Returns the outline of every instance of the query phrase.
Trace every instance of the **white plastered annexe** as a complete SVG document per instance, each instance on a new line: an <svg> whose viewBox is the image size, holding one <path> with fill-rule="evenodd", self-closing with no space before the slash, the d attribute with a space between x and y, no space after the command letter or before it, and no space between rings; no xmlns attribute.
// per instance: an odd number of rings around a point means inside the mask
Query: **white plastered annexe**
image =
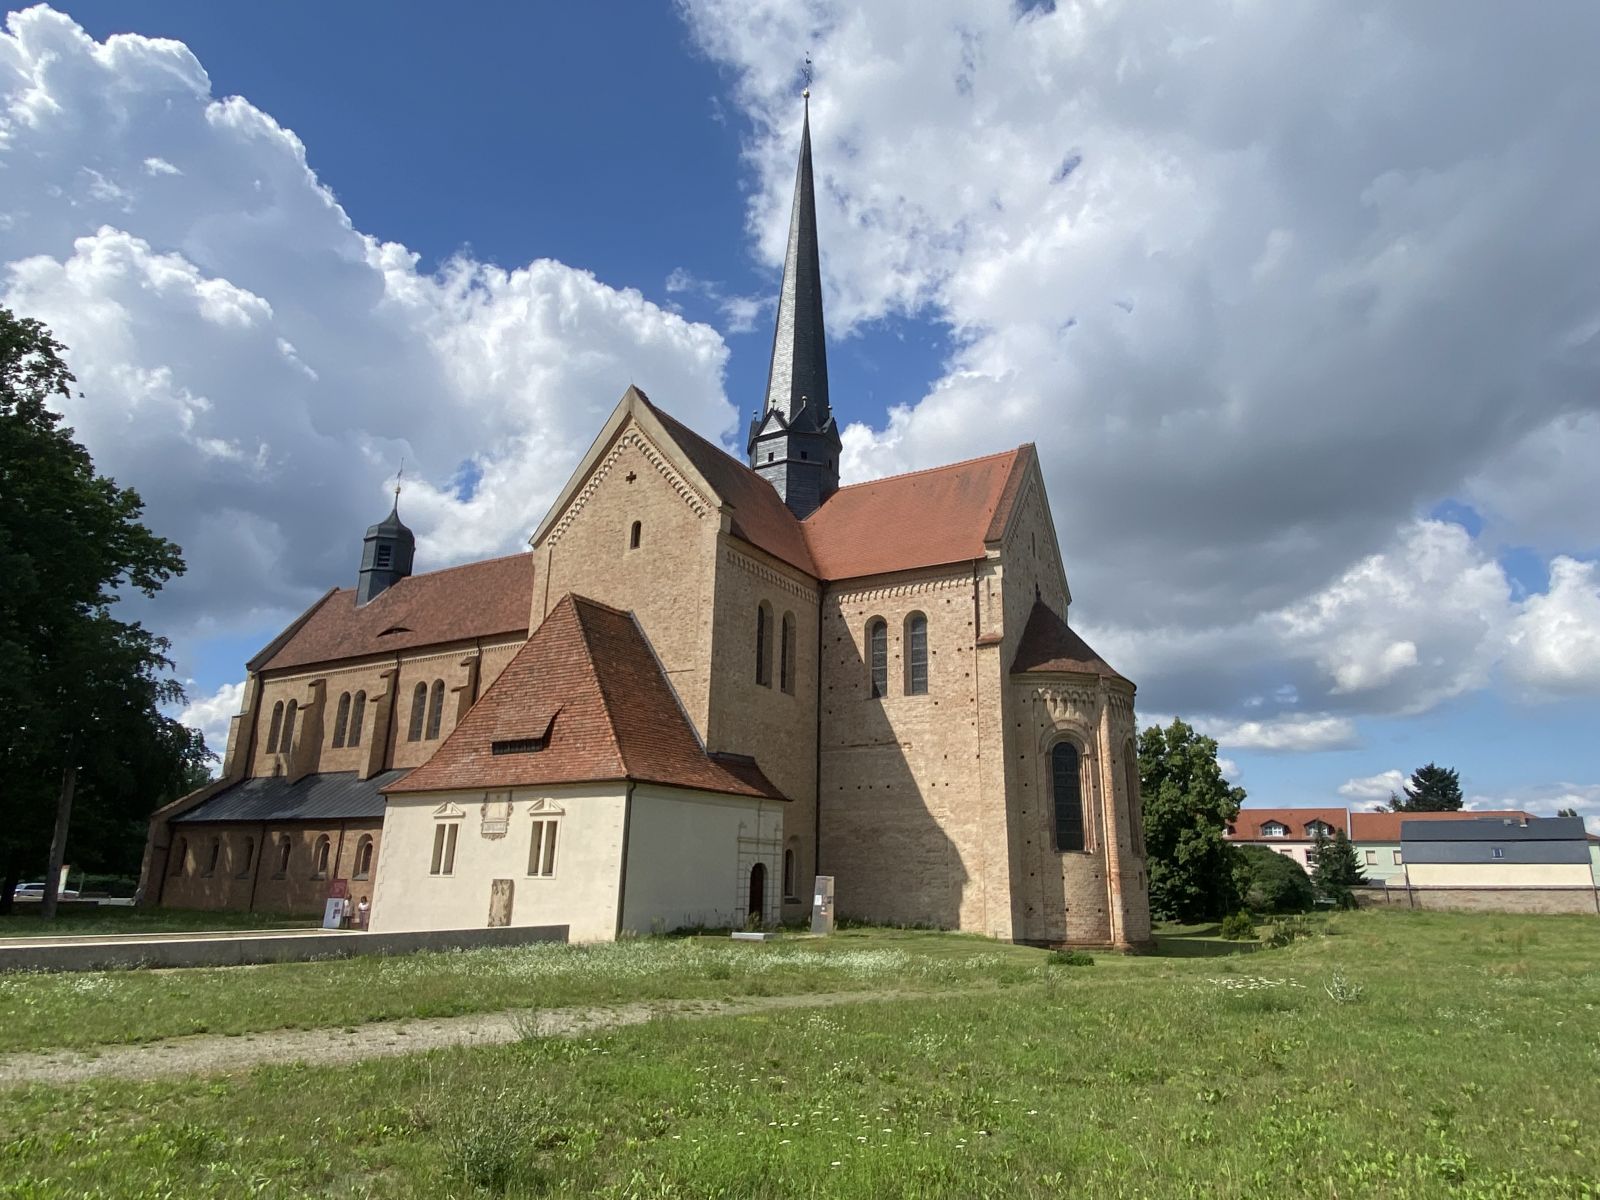
<svg viewBox="0 0 1600 1200"><path fill-rule="evenodd" d="M753 878L760 895L761 916L770 921L779 912L784 809L782 802L662 786L619 782L482 791L390 795L384 822L385 872L378 878L370 925L376 932L477 928L491 924L496 881L510 881L509 925L566 925L572 942L585 942L699 926L717 928L744 925L751 912ZM554 870L545 876L532 861L536 823L556 822ZM437 828L455 826L454 858L432 874Z"/></svg>

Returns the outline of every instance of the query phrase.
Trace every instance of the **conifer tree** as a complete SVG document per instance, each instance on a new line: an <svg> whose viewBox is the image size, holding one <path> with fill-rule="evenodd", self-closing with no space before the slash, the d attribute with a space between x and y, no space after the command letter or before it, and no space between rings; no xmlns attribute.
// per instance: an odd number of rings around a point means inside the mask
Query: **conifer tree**
<svg viewBox="0 0 1600 1200"><path fill-rule="evenodd" d="M1404 797L1391 793L1388 810L1394 812L1429 812L1460 811L1463 801L1458 772L1430 762L1414 771L1403 787Z"/></svg>
<svg viewBox="0 0 1600 1200"><path fill-rule="evenodd" d="M1312 882L1318 894L1342 907L1352 907L1354 902L1352 889L1366 882L1364 872L1358 860L1355 848L1344 831L1340 828L1331 839L1319 832L1310 856L1312 861Z"/></svg>

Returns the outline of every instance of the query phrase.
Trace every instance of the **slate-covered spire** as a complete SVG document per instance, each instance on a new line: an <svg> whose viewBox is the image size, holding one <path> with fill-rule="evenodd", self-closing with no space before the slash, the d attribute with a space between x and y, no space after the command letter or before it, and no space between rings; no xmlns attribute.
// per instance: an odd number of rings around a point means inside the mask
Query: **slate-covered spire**
<svg viewBox="0 0 1600 1200"><path fill-rule="evenodd" d="M751 425L748 446L751 466L771 481L797 516L806 517L837 489L841 443L830 405L809 122L809 92L807 88L793 203L765 403Z"/></svg>
<svg viewBox="0 0 1600 1200"><path fill-rule="evenodd" d="M400 489L397 485L391 513L383 521L368 528L364 540L356 600L357 606L365 605L395 583L412 574L415 549L415 536L397 515Z"/></svg>

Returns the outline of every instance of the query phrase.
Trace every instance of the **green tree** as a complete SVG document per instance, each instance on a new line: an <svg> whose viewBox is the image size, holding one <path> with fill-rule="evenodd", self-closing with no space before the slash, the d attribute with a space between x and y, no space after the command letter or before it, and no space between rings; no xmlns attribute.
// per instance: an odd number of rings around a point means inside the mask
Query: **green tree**
<svg viewBox="0 0 1600 1200"><path fill-rule="evenodd" d="M1319 832L1310 856L1312 864L1311 880L1317 893L1342 907L1352 907L1354 903L1352 888L1365 884L1365 877L1354 847L1344 830L1339 829L1331 839Z"/></svg>
<svg viewBox="0 0 1600 1200"><path fill-rule="evenodd" d="M22 870L44 870L60 808L77 810L75 846L104 861L83 865L124 867L137 852L137 823L162 797L174 793L208 758L199 736L162 712L184 698L169 673L168 643L136 623L112 615L119 594L131 588L150 597L184 568L179 548L141 524L142 502L136 493L95 472L91 457L49 405L75 382L62 359L63 348L42 324L0 307L0 581L0 710L11 716L0 728L0 910L8 909Z"/></svg>
<svg viewBox="0 0 1600 1200"><path fill-rule="evenodd" d="M1394 812L1430 812L1457 811L1462 808L1463 799L1457 770L1440 767L1431 762L1415 770L1403 788L1403 797L1391 793L1388 810Z"/></svg>
<svg viewBox="0 0 1600 1200"><path fill-rule="evenodd" d="M1313 908L1315 896L1312 882L1306 871L1295 859L1264 846L1247 844L1237 847L1244 870L1243 900L1251 911L1264 915L1305 912Z"/></svg>
<svg viewBox="0 0 1600 1200"><path fill-rule="evenodd" d="M1575 818L1579 815L1577 809L1572 807L1564 807L1557 810L1557 817Z"/></svg>
<svg viewBox="0 0 1600 1200"><path fill-rule="evenodd" d="M1215 918L1238 909L1241 900L1236 849L1224 838L1227 825L1236 817L1246 792L1227 783L1217 762L1217 743L1176 718L1167 729L1153 726L1140 733L1138 749L1152 914L1159 919L1190 921Z"/></svg>

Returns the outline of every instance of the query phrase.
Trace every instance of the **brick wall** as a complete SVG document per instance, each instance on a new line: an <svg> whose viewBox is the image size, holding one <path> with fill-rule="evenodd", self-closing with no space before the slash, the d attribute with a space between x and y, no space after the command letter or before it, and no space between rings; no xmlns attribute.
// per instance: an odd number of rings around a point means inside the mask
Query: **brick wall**
<svg viewBox="0 0 1600 1200"><path fill-rule="evenodd" d="M321 914L331 881L341 879L348 881L352 904L365 894L370 899L381 860L382 819L330 822L175 824L167 855L167 873L160 886L161 902L166 907L249 910L297 915ZM372 839L369 868L363 878L356 875L363 838ZM328 870L321 874L314 871L318 842L328 838ZM283 867L282 846L289 845L288 867ZM211 868L213 844L218 850L215 868Z"/></svg>

